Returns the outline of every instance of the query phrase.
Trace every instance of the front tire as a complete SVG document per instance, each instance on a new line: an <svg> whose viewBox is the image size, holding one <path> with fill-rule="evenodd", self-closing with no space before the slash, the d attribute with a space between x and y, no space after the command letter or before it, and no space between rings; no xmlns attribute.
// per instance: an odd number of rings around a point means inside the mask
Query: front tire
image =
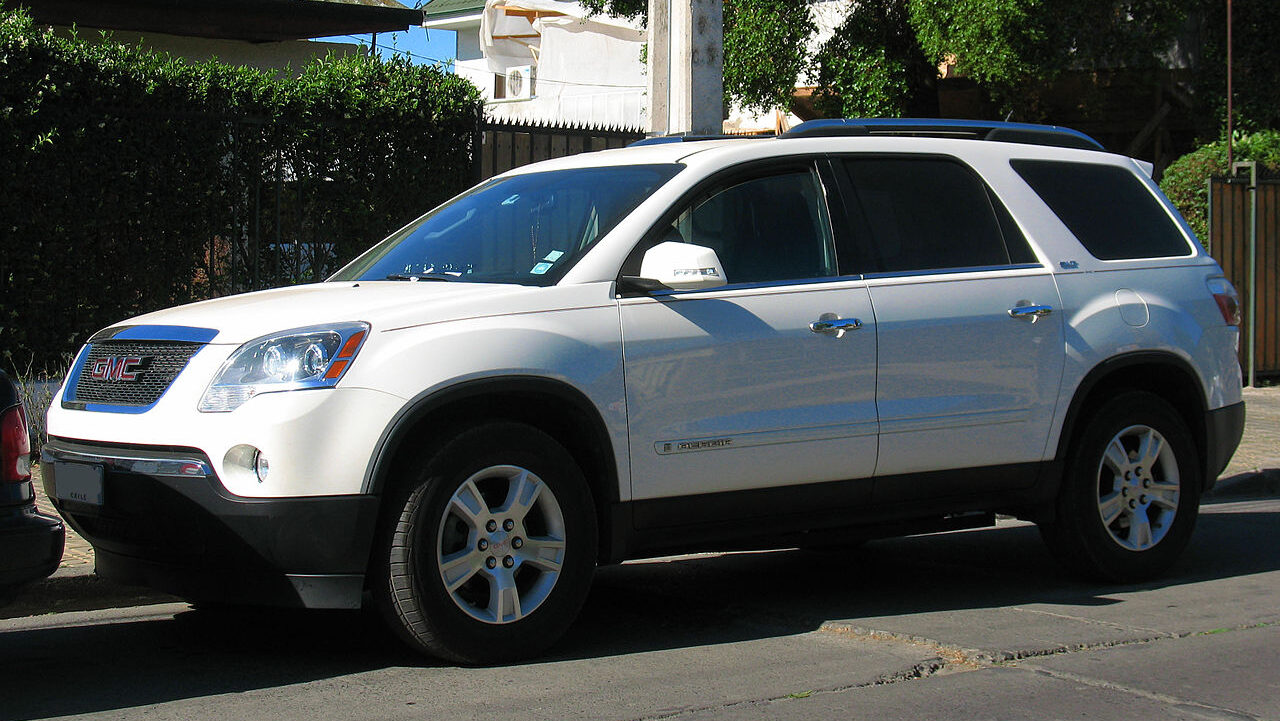
<svg viewBox="0 0 1280 721"><path fill-rule="evenodd" d="M1053 522L1040 525L1042 535L1057 559L1073 571L1090 578L1123 583L1145 581L1166 571L1177 559L1188 542L1195 525L1203 481L1195 445L1187 426L1175 409L1154 394L1134 391L1121 394L1099 406L1071 448Z"/></svg>
<svg viewBox="0 0 1280 721"><path fill-rule="evenodd" d="M577 616L587 594L596 559L597 537L594 506L588 486L572 456L551 437L528 425L503 422L473 426L418 462L388 497L388 511L380 539L374 592L378 605L398 636L416 650L465 664L490 664L527 658L544 650L561 637Z"/></svg>

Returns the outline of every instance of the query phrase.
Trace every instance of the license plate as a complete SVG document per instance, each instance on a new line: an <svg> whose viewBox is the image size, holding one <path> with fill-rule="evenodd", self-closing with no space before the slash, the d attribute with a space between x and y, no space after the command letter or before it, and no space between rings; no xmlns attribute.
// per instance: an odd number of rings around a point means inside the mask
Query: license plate
<svg viewBox="0 0 1280 721"><path fill-rule="evenodd" d="M99 465L55 462L53 466L56 496L61 500L100 506L104 505L103 482L104 469Z"/></svg>

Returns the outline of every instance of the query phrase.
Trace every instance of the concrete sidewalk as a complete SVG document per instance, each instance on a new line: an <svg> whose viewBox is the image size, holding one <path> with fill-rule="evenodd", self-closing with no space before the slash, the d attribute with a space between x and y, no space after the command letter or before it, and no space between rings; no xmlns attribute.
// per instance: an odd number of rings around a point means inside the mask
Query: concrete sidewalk
<svg viewBox="0 0 1280 721"><path fill-rule="evenodd" d="M1218 486L1209 498L1280 495L1280 386L1259 388L1244 388L1244 397L1246 404L1246 426L1241 443L1228 466L1219 478Z"/></svg>
<svg viewBox="0 0 1280 721"><path fill-rule="evenodd" d="M93 547L68 526L63 561L53 576L24 589L12 605L0 608L0 618L13 618L34 614L175 601L174 597L135 587L118 586L94 576ZM1246 428L1240 445L1206 502L1280 496L1280 386L1243 389L1247 410ZM44 495L38 467L32 471L38 506L42 512L57 514Z"/></svg>

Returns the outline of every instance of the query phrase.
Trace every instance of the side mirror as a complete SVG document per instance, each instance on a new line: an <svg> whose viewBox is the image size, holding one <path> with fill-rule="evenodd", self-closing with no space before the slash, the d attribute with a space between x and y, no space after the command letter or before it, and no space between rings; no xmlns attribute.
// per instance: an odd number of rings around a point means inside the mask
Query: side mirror
<svg viewBox="0 0 1280 721"><path fill-rule="evenodd" d="M642 278L656 281L666 287L677 290L694 290L721 286L727 283L722 265L713 249L680 242L666 241L648 250L643 256L640 272Z"/></svg>

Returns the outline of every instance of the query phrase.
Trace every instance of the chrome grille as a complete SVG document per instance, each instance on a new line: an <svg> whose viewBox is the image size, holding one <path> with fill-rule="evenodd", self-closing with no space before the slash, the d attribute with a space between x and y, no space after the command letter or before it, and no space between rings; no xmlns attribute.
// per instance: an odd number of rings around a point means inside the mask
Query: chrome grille
<svg viewBox="0 0 1280 721"><path fill-rule="evenodd" d="M91 344L74 391L74 402L91 403L121 406L150 406L157 401L203 344L196 343L141 341L105 341ZM94 378L92 372L97 363L105 359L125 357L150 359L138 370L136 380L115 380L104 378Z"/></svg>

